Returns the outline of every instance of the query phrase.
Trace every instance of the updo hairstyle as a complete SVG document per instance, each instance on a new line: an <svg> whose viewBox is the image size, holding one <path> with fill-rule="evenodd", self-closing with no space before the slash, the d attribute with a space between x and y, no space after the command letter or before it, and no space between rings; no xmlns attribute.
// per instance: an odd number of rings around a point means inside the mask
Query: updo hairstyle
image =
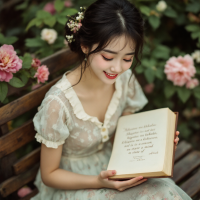
<svg viewBox="0 0 200 200"><path fill-rule="evenodd" d="M81 65L81 76L79 81L77 84L79 83L85 70L87 66L87 62L84 61L85 55L81 48L81 44L84 46L89 48L89 52L86 57L88 57L92 54L103 50L113 39L118 37L124 35L129 38L132 38L136 45L134 62L132 72L137 65L140 64L140 57L142 52L144 36L144 22L138 9L131 3L127 0L97 0L86 9L84 15L84 19L81 20L82 25L80 29L76 33L72 32L70 28L66 25L70 22L70 18L65 25L65 35L73 35L75 40L68 44L71 50L72 51L78 54L81 63L84 63L84 66ZM95 50L91 51L94 44L99 44ZM72 16L74 19L78 16L78 13Z"/></svg>

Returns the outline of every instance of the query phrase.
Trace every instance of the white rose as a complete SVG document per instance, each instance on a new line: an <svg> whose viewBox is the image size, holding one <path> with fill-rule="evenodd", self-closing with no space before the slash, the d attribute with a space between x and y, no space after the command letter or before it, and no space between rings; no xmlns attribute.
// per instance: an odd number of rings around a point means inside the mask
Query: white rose
<svg viewBox="0 0 200 200"><path fill-rule="evenodd" d="M50 29L44 28L41 33L41 39L46 41L50 44L53 44L57 38L57 33L54 29Z"/></svg>
<svg viewBox="0 0 200 200"><path fill-rule="evenodd" d="M165 1L161 0L161 2L160 0L156 6L156 8L159 12L163 12L167 7L167 5Z"/></svg>
<svg viewBox="0 0 200 200"><path fill-rule="evenodd" d="M193 59L196 59L196 62L199 63L200 63L200 50L197 50L193 53L192 54Z"/></svg>

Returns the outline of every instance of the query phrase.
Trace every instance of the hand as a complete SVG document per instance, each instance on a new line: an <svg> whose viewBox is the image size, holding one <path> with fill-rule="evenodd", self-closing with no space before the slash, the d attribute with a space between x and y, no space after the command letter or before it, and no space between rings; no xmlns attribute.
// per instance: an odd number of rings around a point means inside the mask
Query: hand
<svg viewBox="0 0 200 200"><path fill-rule="evenodd" d="M178 144L179 138L178 136L180 132L178 131L176 131L176 137L174 141L176 146L175 147L175 151L176 149Z"/></svg>
<svg viewBox="0 0 200 200"><path fill-rule="evenodd" d="M98 183L100 187L101 188L105 187L108 188L117 189L119 191L123 191L128 188L138 185L146 181L147 181L147 179L143 179L143 177L141 176L135 178L129 179L131 180L122 181L108 180L108 177L112 176L116 174L116 171L114 170L109 170L105 171L101 171L101 172L98 176Z"/></svg>

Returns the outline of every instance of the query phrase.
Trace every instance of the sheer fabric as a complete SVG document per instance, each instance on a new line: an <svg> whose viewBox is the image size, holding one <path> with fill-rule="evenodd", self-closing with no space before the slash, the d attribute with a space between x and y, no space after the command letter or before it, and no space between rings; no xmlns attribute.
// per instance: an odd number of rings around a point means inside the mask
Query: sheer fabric
<svg viewBox="0 0 200 200"><path fill-rule="evenodd" d="M132 73L130 69L118 77L115 82L115 91L106 112L104 123L100 122L97 117L91 116L86 113L77 95L76 94L66 76L70 71L65 72L62 78L54 85L50 89L46 94L33 120L36 133L35 137L38 142L42 143L51 148L58 148L58 146L63 144L62 154L60 164L60 168L77 173L87 175L98 175L102 170L106 170L112 150L112 146L110 139L115 132L118 120L124 111L133 113L140 110L146 105L148 101L143 92L137 80L134 75L129 79ZM47 186L42 182L40 170L39 168L34 184L40 192L35 196L31 200L79 200L96 200L129 199L141 199L141 194L143 199L151 199L153 194L155 199L168 199L168 200L176 198L190 200L191 198L186 194L170 179L152 179L138 186L129 189L122 192L112 189L105 188L97 189L71 190L61 190L52 188ZM158 193L155 193L155 184L154 180L156 181Z"/></svg>

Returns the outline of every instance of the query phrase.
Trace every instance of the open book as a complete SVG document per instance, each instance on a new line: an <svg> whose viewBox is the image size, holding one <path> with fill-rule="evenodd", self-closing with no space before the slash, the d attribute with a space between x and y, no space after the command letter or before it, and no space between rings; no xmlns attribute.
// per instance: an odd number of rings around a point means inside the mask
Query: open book
<svg viewBox="0 0 200 200"><path fill-rule="evenodd" d="M107 170L116 170L117 174L108 179L118 180L123 179L129 179L134 177L143 176L144 178L163 177L173 177L174 160L175 152L175 145L174 140L176 136L176 132L178 117L178 112L173 112L168 108L161 108L163 109L158 109L120 117L118 121L111 157L108 166Z"/></svg>

